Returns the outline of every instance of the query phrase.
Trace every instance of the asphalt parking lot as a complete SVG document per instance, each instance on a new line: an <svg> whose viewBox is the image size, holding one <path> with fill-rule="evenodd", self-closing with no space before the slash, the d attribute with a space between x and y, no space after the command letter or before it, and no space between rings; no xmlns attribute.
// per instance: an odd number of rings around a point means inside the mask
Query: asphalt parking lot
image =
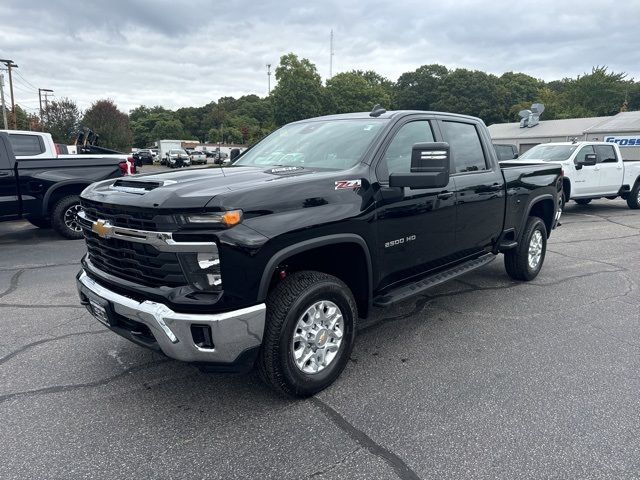
<svg viewBox="0 0 640 480"><path fill-rule="evenodd" d="M639 478L640 467L640 212L628 210L625 202L601 200L584 207L569 203L560 228L553 233L543 271L533 283L512 282L503 270L502 258L463 278L387 310L378 312L361 328L349 366L334 386L307 401L283 399L262 385L255 374L240 376L202 374L196 369L144 350L106 330L78 304L74 280L85 243L60 239L51 231L35 229L25 222L0 223L0 479L110 478L379 478Z"/></svg>

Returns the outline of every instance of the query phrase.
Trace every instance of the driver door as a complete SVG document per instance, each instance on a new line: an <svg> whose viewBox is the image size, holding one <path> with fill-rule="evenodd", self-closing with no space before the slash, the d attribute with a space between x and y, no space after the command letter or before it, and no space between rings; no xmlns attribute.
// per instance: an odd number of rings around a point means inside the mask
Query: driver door
<svg viewBox="0 0 640 480"><path fill-rule="evenodd" d="M584 165L581 169L575 169L576 175L572 187L571 197L577 197L599 194L599 173L597 165L589 166ZM587 154L595 154L593 146L588 145L582 147L575 156L574 161L574 166L579 161L584 159Z"/></svg>
<svg viewBox="0 0 640 480"><path fill-rule="evenodd" d="M17 218L19 214L19 206L17 192L17 184L13 168L12 162L9 158L9 156L2 138L0 138L0 217L4 220L12 218Z"/></svg>
<svg viewBox="0 0 640 480"><path fill-rule="evenodd" d="M390 173L409 173L413 144L440 141L440 135L435 122L425 118L413 118L397 127L390 142L387 144L376 168L376 175L379 180L380 186L376 200L377 257L379 261L379 275L377 287L383 288L396 282L438 267L447 262L446 257L455 252L456 190L453 178L445 188L427 189L412 189L405 187L389 187L388 179Z"/></svg>

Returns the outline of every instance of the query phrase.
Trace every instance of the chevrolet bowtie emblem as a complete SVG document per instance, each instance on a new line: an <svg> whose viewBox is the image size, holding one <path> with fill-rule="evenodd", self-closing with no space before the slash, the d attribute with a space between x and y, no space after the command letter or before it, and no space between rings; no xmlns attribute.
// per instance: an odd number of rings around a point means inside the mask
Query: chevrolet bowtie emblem
<svg viewBox="0 0 640 480"><path fill-rule="evenodd" d="M96 233L99 236L103 238L109 238L113 233L113 227L108 221L102 220L98 220L92 223L92 232Z"/></svg>

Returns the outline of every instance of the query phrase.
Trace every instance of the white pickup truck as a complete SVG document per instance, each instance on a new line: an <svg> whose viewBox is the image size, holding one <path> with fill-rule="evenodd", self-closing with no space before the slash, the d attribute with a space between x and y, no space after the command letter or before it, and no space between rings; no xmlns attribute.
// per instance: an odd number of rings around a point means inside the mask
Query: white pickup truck
<svg viewBox="0 0 640 480"><path fill-rule="evenodd" d="M535 146L519 157L518 161L547 161L561 164L564 171L564 201L573 200L580 205L586 205L593 199L601 198L614 199L620 197L626 200L630 209L640 209L640 162L624 161L617 144L605 142L560 142L542 144Z"/></svg>

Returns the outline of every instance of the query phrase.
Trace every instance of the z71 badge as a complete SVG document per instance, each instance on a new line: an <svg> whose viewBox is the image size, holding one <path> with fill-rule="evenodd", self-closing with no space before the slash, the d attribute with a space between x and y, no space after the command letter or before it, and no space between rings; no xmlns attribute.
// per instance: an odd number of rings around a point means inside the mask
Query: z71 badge
<svg viewBox="0 0 640 480"><path fill-rule="evenodd" d="M359 179L357 180L344 180L336 181L335 184L335 190L347 189L348 190L355 190L360 188L361 186L361 180Z"/></svg>

